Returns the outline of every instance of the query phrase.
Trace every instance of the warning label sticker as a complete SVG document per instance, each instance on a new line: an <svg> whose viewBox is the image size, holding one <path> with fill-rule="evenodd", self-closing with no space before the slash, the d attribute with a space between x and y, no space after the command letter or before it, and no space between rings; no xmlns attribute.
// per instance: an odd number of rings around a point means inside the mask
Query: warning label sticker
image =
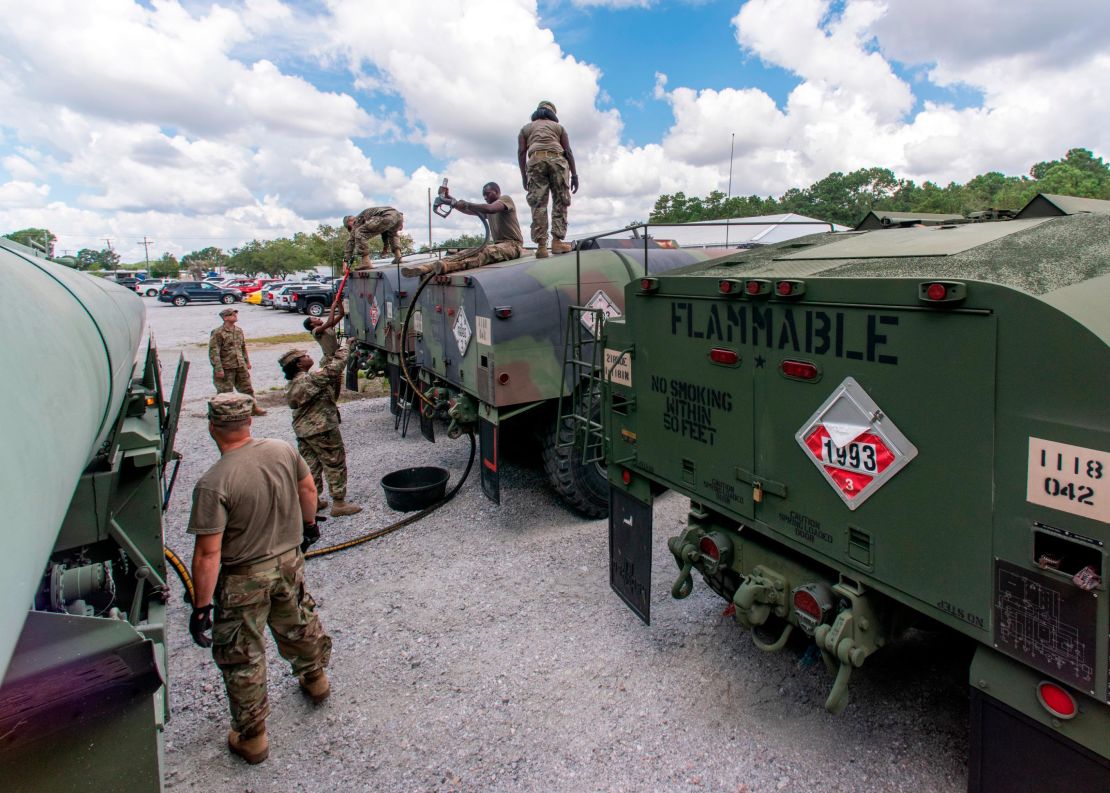
<svg viewBox="0 0 1110 793"><path fill-rule="evenodd" d="M605 348L604 353L604 366L605 378L614 383L628 387L632 387L632 374L631 357L629 353Z"/></svg>
<svg viewBox="0 0 1110 793"><path fill-rule="evenodd" d="M466 351L472 336L472 331L466 316L465 310L460 310L453 326L453 334L456 340L460 356L464 355Z"/></svg>
<svg viewBox="0 0 1110 793"><path fill-rule="evenodd" d="M1027 481L1027 501L1032 503L1110 524L1110 453L1037 438L1030 436Z"/></svg>
<svg viewBox="0 0 1110 793"><path fill-rule="evenodd" d="M854 511L867 499L917 455L917 450L855 380L849 377L842 383L796 434L796 441L848 507Z"/></svg>
<svg viewBox="0 0 1110 793"><path fill-rule="evenodd" d="M369 308L369 318L372 327L376 327L379 319L380 313L376 296L371 301Z"/></svg>
<svg viewBox="0 0 1110 793"><path fill-rule="evenodd" d="M491 345L491 321L489 317L479 315L476 319L476 333L478 343L487 346Z"/></svg>
<svg viewBox="0 0 1110 793"><path fill-rule="evenodd" d="M603 290L598 290L585 305L585 308L598 310L606 320L621 316L621 311ZM599 334L597 315L591 312L582 312L580 321L595 339Z"/></svg>

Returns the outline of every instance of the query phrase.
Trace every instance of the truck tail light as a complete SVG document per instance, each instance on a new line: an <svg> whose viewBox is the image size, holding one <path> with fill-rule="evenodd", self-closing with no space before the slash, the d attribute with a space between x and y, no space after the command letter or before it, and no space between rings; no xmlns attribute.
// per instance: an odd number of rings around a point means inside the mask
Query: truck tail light
<svg viewBox="0 0 1110 793"><path fill-rule="evenodd" d="M739 355L736 351L725 348L712 348L709 354L710 360L714 363L727 366L735 366L739 364L740 359Z"/></svg>
<svg viewBox="0 0 1110 793"><path fill-rule="evenodd" d="M748 279L744 285L744 290L748 296L761 296L770 294L771 290L771 282L764 279Z"/></svg>
<svg viewBox="0 0 1110 793"><path fill-rule="evenodd" d="M779 297L790 298L797 298L802 296L805 291L805 286L804 282L795 280L782 280L775 283L775 292Z"/></svg>
<svg viewBox="0 0 1110 793"><path fill-rule="evenodd" d="M699 545L699 550L704 554L716 561L720 561L721 555L721 551L712 537L707 535L701 538Z"/></svg>
<svg viewBox="0 0 1110 793"><path fill-rule="evenodd" d="M947 293L946 287L940 283L932 283L927 286L926 291L926 297L930 300L938 301L939 300L943 300Z"/></svg>
<svg viewBox="0 0 1110 793"><path fill-rule="evenodd" d="M1041 681L1037 687L1037 696L1038 700L1048 713L1057 719L1066 720L1072 719L1077 715L1078 706L1073 696L1061 686L1049 681Z"/></svg>
<svg viewBox="0 0 1110 793"><path fill-rule="evenodd" d="M723 279L718 282L718 292L725 295L737 295L743 293L743 285L741 281L730 279Z"/></svg>
<svg viewBox="0 0 1110 793"><path fill-rule="evenodd" d="M940 303L951 304L963 301L967 295L966 285L960 282L932 281L918 283L918 299L923 302L930 303Z"/></svg>
<svg viewBox="0 0 1110 793"><path fill-rule="evenodd" d="M627 468L623 468L621 472L621 480L623 484L628 485L632 482L632 474Z"/></svg>
<svg viewBox="0 0 1110 793"><path fill-rule="evenodd" d="M808 362L791 360L784 360L779 367L783 375L789 378L807 381L813 381L817 379L819 375L819 371L816 365Z"/></svg>
<svg viewBox="0 0 1110 793"><path fill-rule="evenodd" d="M512 315L512 310L511 306L499 306L494 309L496 317L500 319L509 319Z"/></svg>
<svg viewBox="0 0 1110 793"><path fill-rule="evenodd" d="M824 611L814 595L809 591L802 589L794 591L793 598L793 605L795 610L805 615L819 623L824 618Z"/></svg>
<svg viewBox="0 0 1110 793"><path fill-rule="evenodd" d="M640 279L640 290L643 292L648 293L656 291L659 287L658 279L656 278L645 277Z"/></svg>

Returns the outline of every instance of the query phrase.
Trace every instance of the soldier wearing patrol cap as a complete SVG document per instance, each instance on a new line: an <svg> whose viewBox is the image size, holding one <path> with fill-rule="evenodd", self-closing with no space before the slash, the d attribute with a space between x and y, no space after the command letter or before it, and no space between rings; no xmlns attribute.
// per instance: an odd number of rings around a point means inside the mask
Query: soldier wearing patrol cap
<svg viewBox="0 0 1110 793"><path fill-rule="evenodd" d="M303 691L315 704L324 701L331 692L326 672L332 644L317 615L314 601L305 586L303 549L319 534L316 525L316 489L305 461L283 440L252 438L250 428L254 400L249 395L226 393L215 396L208 405L209 431L222 456L195 484L188 531L196 536L192 565L195 594L189 630L198 646L209 647L223 675L232 718L228 748L252 765L267 759L269 748L265 722L269 713L264 628L268 625L282 656L289 661Z"/></svg>
<svg viewBox="0 0 1110 793"><path fill-rule="evenodd" d="M253 396L254 392L249 371L251 367L243 333L237 325L238 311L235 307L226 307L218 313L224 323L211 332L209 344L209 356L213 371L213 381L218 394L234 390ZM252 415L259 416L266 415L266 411L255 404Z"/></svg>
<svg viewBox="0 0 1110 793"><path fill-rule="evenodd" d="M305 349L289 350L278 359L287 380L286 397L292 412L293 427L298 443L298 449L311 470L320 498L318 509L324 509L328 503L323 497L325 479L334 502L331 506L331 516L336 517L355 514L361 511L361 506L347 502L347 471L345 451L339 427L341 419L336 401L340 377L346 366L350 347L342 346L317 370L312 372L313 360Z"/></svg>

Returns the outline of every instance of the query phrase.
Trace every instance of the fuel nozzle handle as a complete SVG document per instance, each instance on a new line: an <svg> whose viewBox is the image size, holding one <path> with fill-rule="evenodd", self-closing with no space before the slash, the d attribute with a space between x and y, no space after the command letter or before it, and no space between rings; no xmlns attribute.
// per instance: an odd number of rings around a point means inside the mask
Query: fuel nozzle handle
<svg viewBox="0 0 1110 793"><path fill-rule="evenodd" d="M437 191L437 195L433 203L433 211L441 217L446 218L450 213L452 209L453 199L449 196L448 181L445 177Z"/></svg>

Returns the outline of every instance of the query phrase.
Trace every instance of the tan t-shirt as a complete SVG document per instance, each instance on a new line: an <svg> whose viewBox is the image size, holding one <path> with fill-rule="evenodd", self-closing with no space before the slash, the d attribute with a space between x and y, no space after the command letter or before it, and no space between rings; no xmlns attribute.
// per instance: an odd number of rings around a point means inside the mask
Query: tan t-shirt
<svg viewBox="0 0 1110 793"><path fill-rule="evenodd" d="M564 151L561 141L564 129L559 123L540 118L525 125L521 130L527 149L527 157L531 158L536 151L544 151L562 155Z"/></svg>
<svg viewBox="0 0 1110 793"><path fill-rule="evenodd" d="M193 503L187 532L194 534L223 533L221 561L224 565L248 564L266 559L289 550L302 542L303 525L297 482L311 473L299 454L286 442L273 439L252 439L248 444L226 453L200 478L193 490Z"/></svg>
<svg viewBox="0 0 1110 793"><path fill-rule="evenodd" d="M512 241L523 245L523 236L517 218L515 204L512 199L505 195L501 195L498 200L505 204L507 211L487 215L490 227L491 237L494 243L505 241Z"/></svg>

